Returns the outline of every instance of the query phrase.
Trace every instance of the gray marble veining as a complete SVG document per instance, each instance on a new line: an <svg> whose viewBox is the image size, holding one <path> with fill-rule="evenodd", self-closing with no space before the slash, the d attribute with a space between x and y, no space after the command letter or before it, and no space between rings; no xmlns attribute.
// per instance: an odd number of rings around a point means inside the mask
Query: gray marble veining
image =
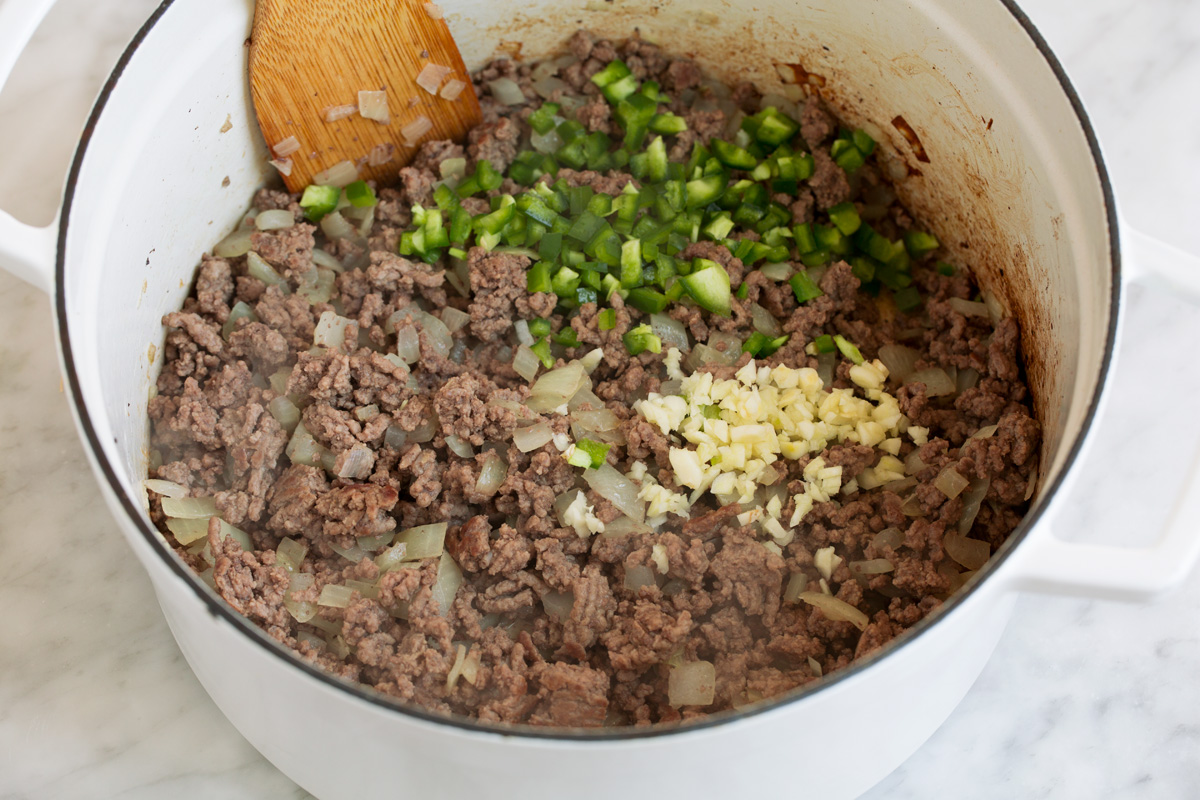
<svg viewBox="0 0 1200 800"><path fill-rule="evenodd" d="M61 390L47 298L0 274L0 709L0 798L301 798L307 796L260 757L221 716L187 668L166 627L148 581L102 505ZM1190 797L1200 783L1200 683L1194 679L1200 651L1200 582L1193 583L1147 607L1030 596L1020 598L1012 624L977 684L950 719L917 754L867 796L898 800L953 795L981 798ZM1133 225L1192 252L1200 252L1200 29L1200 3L1190 0L1029 1L1023 5L1068 68L1102 140L1123 211ZM1161 375L1180 369L1187 344L1200 338L1200 319L1172 299L1135 290L1130 293L1126 348L1099 436L1057 530L1064 538L1130 544L1153 541L1199 434L1170 410L1192 404L1167 393ZM154 0L61 0L0 98L0 146L9 157L0 159L0 204L25 221L51 220L66 166L93 96L127 40L158 3Z"/></svg>

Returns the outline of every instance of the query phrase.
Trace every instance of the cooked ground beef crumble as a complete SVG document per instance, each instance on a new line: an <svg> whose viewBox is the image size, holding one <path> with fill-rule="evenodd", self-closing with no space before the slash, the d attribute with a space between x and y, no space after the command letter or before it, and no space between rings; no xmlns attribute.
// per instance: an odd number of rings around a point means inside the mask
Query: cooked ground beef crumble
<svg viewBox="0 0 1200 800"><path fill-rule="evenodd" d="M966 270L934 270L932 257L914 264L910 276L924 303L905 314L884 293L870 295L850 263L834 260L819 278L820 296L801 304L790 286L748 266L716 240L691 243L678 255L721 264L736 292L728 318L681 301L666 310L696 344L753 334L752 303L769 311L789 338L760 364L830 369L809 347L821 335L842 335L870 362L886 344L900 343L920 353L914 369L941 368L959 379L954 392L932 396L924 382L889 383L908 424L929 429L923 445L904 438L897 458L917 467L905 480L847 492L812 507L786 545L773 547L758 526L738 522L744 506L701 496L686 517L670 513L655 531L583 536L564 523L554 501L579 488L600 524L612 524L623 512L585 483L554 440L526 453L511 442L515 431L544 421L553 435L572 433L566 414L520 410L531 384L513 369L517 320L547 319L555 332L573 330L579 346L553 345L559 367L600 347L604 351L590 376L594 393L619 420L605 461L624 475L640 461L672 489L671 438L631 407L669 381L662 351L630 355L622 338L649 317L614 294L608 327L594 302L565 312L554 293L526 291L530 254L471 248L457 268L445 254L434 264L396 254L416 204L429 207L446 159L486 160L502 174L529 142L528 117L541 105L530 66L500 59L475 76L485 118L465 145L436 141L423 145L395 188L381 188L368 235L332 239L306 219L298 196L265 188L254 197L254 210L290 210L294 226L253 233L250 246L287 284L275 286L251 274L248 258L205 255L183 310L166 315L165 363L149 408L157 466L152 473L216 504L205 536L178 545L157 495L151 495L151 515L180 555L232 606L300 656L339 676L430 709L495 722L582 727L679 722L800 687L878 648L936 608L964 577L943 546L964 515L965 494L950 497L934 484L948 467L973 487L987 486L969 537L995 549L1018 524L1035 478L1039 432L1020 367L1018 324L961 310L979 293ZM638 38L619 45L580 33L571 39L558 96L582 95L575 117L589 132L617 133L613 110L591 79L618 56L638 79L657 81L688 129L667 138L670 159L686 161L696 144L727 133L730 104L752 115L762 100L749 84L721 94L688 59L671 58ZM828 152L839 125L814 96L803 104L796 145L814 156L814 173L793 192L774 198L798 225L848 199L890 240L913 225L871 160L848 176ZM444 555L380 567L396 531L447 522ZM671 669L698 660L715 666L712 704L676 707L668 700ZM865 628L784 596L795 574L864 613ZM329 460L323 468L293 461L288 448L297 420L280 422L271 401L290 397L302 425ZM881 451L845 441L818 454L848 482L878 462ZM563 168L554 179L617 196L635 178L623 169L594 171ZM312 275L317 247L344 266L327 301L312 302L297 289ZM392 321L405 308L460 317L447 352L419 316ZM352 320L338 346L313 347L319 321L327 311ZM421 358L410 366L395 358L398 330L416 327ZM514 79L528 102L501 105L488 88L499 76ZM803 486L806 458L778 463L789 497ZM743 353L699 368L728 379L752 358ZM349 587L344 606L316 604L327 585ZM852 388L849 360L837 359L833 387ZM508 464L499 486L481 491L481 473ZM280 556L285 539L307 548L298 566ZM629 572L649 567L656 581L626 589ZM852 573L852 564L885 558L889 571ZM462 202L476 215L490 210L484 199ZM507 179L490 197L524 191ZM253 548L245 549L226 527L243 530Z"/></svg>

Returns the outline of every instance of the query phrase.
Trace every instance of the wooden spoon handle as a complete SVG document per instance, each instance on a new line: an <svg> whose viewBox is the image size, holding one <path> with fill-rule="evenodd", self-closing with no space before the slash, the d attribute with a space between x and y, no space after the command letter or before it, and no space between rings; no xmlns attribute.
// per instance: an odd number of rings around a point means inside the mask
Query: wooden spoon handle
<svg viewBox="0 0 1200 800"><path fill-rule="evenodd" d="M283 177L290 191L299 191L312 182L313 175L347 159L358 164L360 176L386 183L395 182L399 169L410 161L421 142L438 139L464 140L467 131L481 121L480 106L461 56L444 19L433 17L424 0L258 0L249 54L250 87L260 126L268 148L295 137L301 148L289 156L291 173ZM385 91L391 119L386 123L364 118L357 113L332 122L326 121L329 108L358 104L358 91ZM454 101L430 93L415 82L428 63L451 68L440 87L453 80L466 82L466 87ZM411 141L401 130L423 116L432 122L431 130ZM374 147L377 162L392 145L392 159L379 165L368 163Z"/></svg>

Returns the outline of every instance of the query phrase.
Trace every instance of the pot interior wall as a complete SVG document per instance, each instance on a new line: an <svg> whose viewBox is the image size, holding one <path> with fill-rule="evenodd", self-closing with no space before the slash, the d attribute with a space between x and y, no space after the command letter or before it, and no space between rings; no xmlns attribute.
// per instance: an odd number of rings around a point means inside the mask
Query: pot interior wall
<svg viewBox="0 0 1200 800"><path fill-rule="evenodd" d="M634 31L674 52L689 53L716 77L729 81L751 79L763 92L794 93L796 79L819 91L845 119L874 133L905 201L1023 324L1027 366L1045 431L1043 482L1056 474L1079 433L1102 366L1111 284L1107 221L1099 179L1082 128L1052 71L1020 25L999 2L881 4L872 0L828 0L824 3L618 0L612 3L530 0L520 6L480 0L441 0L471 69L504 52L526 60L562 52L567 37L579 26L619 39ZM69 211L63 284L72 357L90 418L107 457L132 497L148 461L145 402L162 360L161 316L181 305L201 253L236 226L254 189L271 179L246 92L244 43L253 6L249 0L175 0L137 49L93 129Z"/></svg>

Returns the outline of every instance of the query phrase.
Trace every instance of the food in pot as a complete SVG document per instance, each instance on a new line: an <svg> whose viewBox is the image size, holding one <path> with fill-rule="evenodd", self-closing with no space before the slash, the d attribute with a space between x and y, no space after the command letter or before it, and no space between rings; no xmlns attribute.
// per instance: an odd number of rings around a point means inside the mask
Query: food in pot
<svg viewBox="0 0 1200 800"><path fill-rule="evenodd" d="M676 722L747 705L812 681L875 650L933 610L982 566L1019 521L1036 482L1039 433L1020 368L1018 329L904 209L881 174L869 135L840 126L815 96L796 102L706 80L695 64L636 38L618 46L578 32L564 57L533 65L497 60L475 77L486 117L466 143L425 142L395 189L370 186L347 163L299 196L262 189L242 227L206 254L183 310L166 315L166 361L148 408L154 429L150 513L181 556L229 603L279 641L334 674L430 709L496 722L578 727Z"/></svg>

